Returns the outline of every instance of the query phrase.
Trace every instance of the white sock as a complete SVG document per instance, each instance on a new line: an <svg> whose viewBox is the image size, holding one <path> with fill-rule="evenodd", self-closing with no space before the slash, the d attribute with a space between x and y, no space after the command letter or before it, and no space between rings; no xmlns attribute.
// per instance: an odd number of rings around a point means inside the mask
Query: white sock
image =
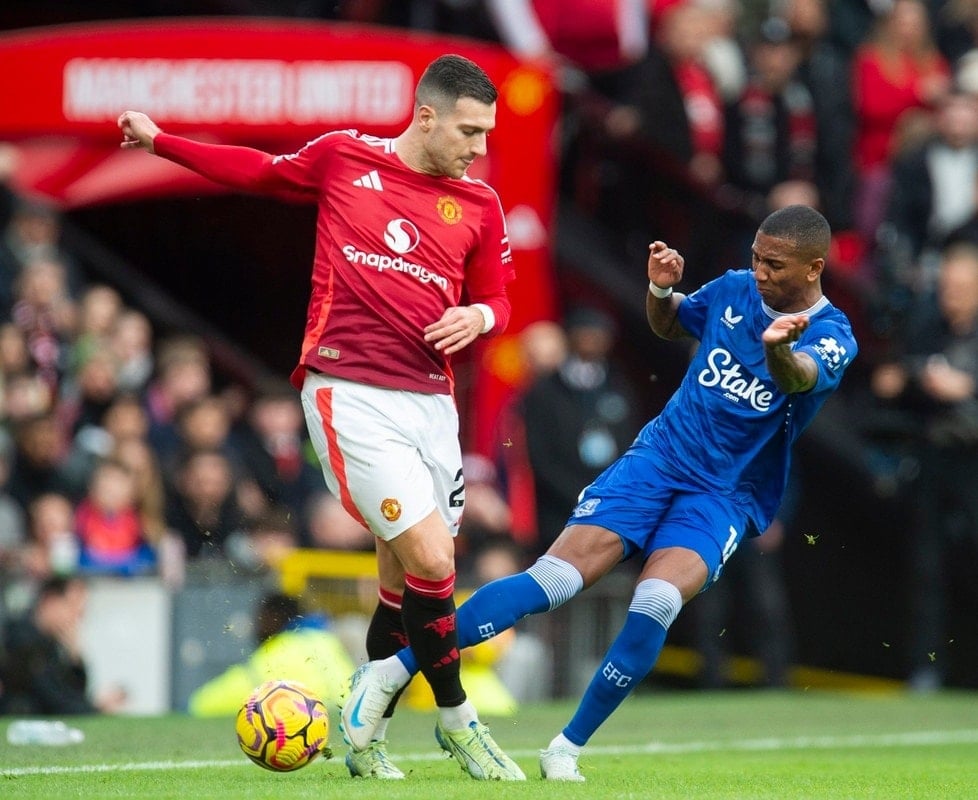
<svg viewBox="0 0 978 800"><path fill-rule="evenodd" d="M548 749L560 748L568 751L575 756L579 756L581 752L581 747L567 739L561 732L551 741Z"/></svg>
<svg viewBox="0 0 978 800"><path fill-rule="evenodd" d="M450 731L455 731L467 729L472 721L478 722L478 717L477 712L472 703L467 700L460 705L455 707L439 707L439 716L443 729Z"/></svg>
<svg viewBox="0 0 978 800"><path fill-rule="evenodd" d="M379 673L387 682L400 688L405 687L412 677L403 664L397 656L392 656L376 662L376 667Z"/></svg>
<svg viewBox="0 0 978 800"><path fill-rule="evenodd" d="M391 719L390 717L382 717L375 730L373 736L373 740L378 741L386 740L387 729Z"/></svg>

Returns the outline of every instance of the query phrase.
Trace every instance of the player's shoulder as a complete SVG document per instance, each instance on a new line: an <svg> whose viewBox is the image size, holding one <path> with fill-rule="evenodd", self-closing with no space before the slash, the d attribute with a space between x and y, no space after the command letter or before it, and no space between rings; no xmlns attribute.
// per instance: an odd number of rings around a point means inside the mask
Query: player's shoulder
<svg viewBox="0 0 978 800"><path fill-rule="evenodd" d="M393 149L392 139L363 133L354 128L331 130L308 142L307 147L324 147L334 149L351 151L362 150L370 150L382 153L391 153Z"/></svg>
<svg viewBox="0 0 978 800"><path fill-rule="evenodd" d="M465 175L458 179L450 179L462 190L468 192L476 196L480 196L493 203L500 204L498 193L490 184L484 180Z"/></svg>

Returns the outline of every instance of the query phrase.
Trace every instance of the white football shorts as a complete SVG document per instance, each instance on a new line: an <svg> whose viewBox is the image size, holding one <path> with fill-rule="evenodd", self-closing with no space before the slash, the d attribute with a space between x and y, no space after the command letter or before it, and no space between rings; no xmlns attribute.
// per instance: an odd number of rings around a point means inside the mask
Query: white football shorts
<svg viewBox="0 0 978 800"><path fill-rule="evenodd" d="M454 537L458 532L464 501L458 413L452 396L380 388L307 370L301 397L309 434L322 468L327 488L341 501L346 510L382 540L390 540L428 516L436 507Z"/></svg>

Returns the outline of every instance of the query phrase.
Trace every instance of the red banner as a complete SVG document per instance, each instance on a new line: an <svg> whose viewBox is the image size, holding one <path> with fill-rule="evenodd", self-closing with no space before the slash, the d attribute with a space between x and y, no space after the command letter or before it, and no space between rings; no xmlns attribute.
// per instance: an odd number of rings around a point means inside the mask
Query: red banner
<svg viewBox="0 0 978 800"><path fill-rule="evenodd" d="M0 140L15 141L22 153L14 184L20 191L45 195L66 209L148 196L197 194L222 190L166 161L146 159L144 154L120 150L116 118L125 109L143 110L167 131L213 140L257 146L272 152L290 152L327 129L354 128L381 136L398 135L412 118L414 86L429 61L446 52L460 53L480 63L498 87L497 127L490 137L490 156L474 164L473 175L484 178L498 191L506 213L518 277L512 291L513 315L508 333L485 350L473 399L469 446L483 453L491 450L492 424L503 401L522 376L514 337L528 322L555 317L556 305L550 250L556 168L555 135L558 96L550 74L518 61L499 46L391 29L293 20L214 18L83 24L21 31L0 38Z"/></svg>

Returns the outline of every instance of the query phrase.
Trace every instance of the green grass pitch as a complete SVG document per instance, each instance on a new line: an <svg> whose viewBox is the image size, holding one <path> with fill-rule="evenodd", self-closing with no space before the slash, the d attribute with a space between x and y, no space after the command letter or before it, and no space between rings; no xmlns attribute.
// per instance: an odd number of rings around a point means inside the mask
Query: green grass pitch
<svg viewBox="0 0 978 800"><path fill-rule="evenodd" d="M392 755L409 777L403 782L383 782L349 778L342 761L345 750L334 724L331 739L336 755L293 773L273 774L251 764L237 748L231 719L197 720L178 715L156 718L104 717L73 720L86 733L85 743L61 747L15 747L0 738L0 797L58 799L163 798L204 800L374 798L387 800L587 798L591 800L625 800L632 798L717 800L875 798L893 800L933 798L971 800L978 797L978 693L946 692L923 696L899 694L737 691L715 693L656 690L631 696L590 742L580 762L585 784L550 783L539 780L536 753L566 722L574 707L570 702L527 707L514 718L487 719L495 738L526 770L528 783L487 784L474 781L438 750L432 735L434 715L400 712L390 728ZM0 719L0 733L9 721Z"/></svg>

